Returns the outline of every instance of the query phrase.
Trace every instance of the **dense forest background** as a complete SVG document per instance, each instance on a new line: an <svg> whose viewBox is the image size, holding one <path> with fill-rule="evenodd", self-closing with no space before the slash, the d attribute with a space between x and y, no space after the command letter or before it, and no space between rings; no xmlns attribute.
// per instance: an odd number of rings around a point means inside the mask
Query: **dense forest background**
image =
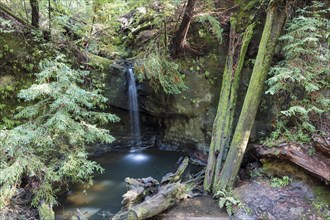
<svg viewBox="0 0 330 220"><path fill-rule="evenodd" d="M111 145L115 139L123 140L123 125L128 124L125 114L127 98L124 94L126 68L133 67L139 85L139 104L145 130L156 130L157 145L191 149L201 155L198 159L205 161L205 175L202 180L203 189L220 201L220 207L238 207L241 203L232 197L232 190L236 185L238 176L251 158L276 158L296 165L306 172L327 184L330 180L330 134L329 65L330 55L329 44L330 12L330 1L276 0L228 0L224 1L172 0L159 1L141 0L137 1L105 0L0 0L0 171L0 217L15 218L20 215L16 210L26 207L39 210L34 215L41 219L55 219L53 207L57 202L57 196L63 187L73 183L92 184L93 173L103 171L102 167L89 158L91 145L101 143ZM323 218L329 218L329 200L316 203ZM285 185L291 181L285 176L274 181ZM151 140L150 131L141 142L146 143ZM262 175L257 168L253 173Z"/></svg>

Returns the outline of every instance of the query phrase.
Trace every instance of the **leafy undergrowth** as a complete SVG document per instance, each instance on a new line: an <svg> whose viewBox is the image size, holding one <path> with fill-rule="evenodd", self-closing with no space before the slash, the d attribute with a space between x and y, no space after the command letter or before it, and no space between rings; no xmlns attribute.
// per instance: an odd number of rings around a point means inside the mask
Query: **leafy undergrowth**
<svg viewBox="0 0 330 220"><path fill-rule="evenodd" d="M325 4L317 1L313 1L312 5L298 10L298 15L288 22L286 29L286 33L280 38L282 45L282 54L284 58L270 69L270 78L266 81L269 87L266 93L274 96L274 104L273 111L275 118L273 125L274 129L269 138L265 141L265 145L274 146L278 142L277 140L300 143L310 143L314 133L326 136L330 134L330 117L329 113L330 105L330 101L326 91L329 91L329 61L330 57L328 28L330 24L330 19L326 16L330 11Z"/></svg>

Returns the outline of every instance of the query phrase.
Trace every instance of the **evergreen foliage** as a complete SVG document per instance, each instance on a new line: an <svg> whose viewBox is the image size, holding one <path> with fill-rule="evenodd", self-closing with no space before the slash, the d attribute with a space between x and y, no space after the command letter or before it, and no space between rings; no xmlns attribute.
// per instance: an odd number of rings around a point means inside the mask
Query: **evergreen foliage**
<svg viewBox="0 0 330 220"><path fill-rule="evenodd" d="M330 19L325 16L330 12L330 8L325 8L324 4L316 1L311 5L297 11L299 15L287 24L286 33L280 39L283 44L282 52L285 58L272 68L270 72L271 77L267 81L269 88L265 93L274 95L276 100L274 108L276 117L275 128L270 139L265 142L270 145L273 140L283 137L291 141L309 142L311 135L319 130L326 130L325 128L329 122L329 113L330 101L326 94L329 89L329 76L330 72L329 65L330 56L329 43L329 37Z"/></svg>
<svg viewBox="0 0 330 220"><path fill-rule="evenodd" d="M144 30L144 26L155 31L155 33L151 37L144 42L137 55L135 68L139 81L148 80L151 87L153 89L157 92L163 91L167 94L178 94L187 89L186 85L184 83L184 75L180 73L180 67L179 63L172 59L169 55L168 45L169 43L169 30L167 29L167 25L171 25L172 20L176 12L182 1L180 0L168 0L157 3L161 7L160 11L151 8L151 1L147 2L139 1L135 3L141 6L141 2L145 6L149 4L146 8L148 10L146 14L135 14L134 17L128 27L129 33L126 38L124 35L125 45L136 47L142 42L135 42L135 36Z"/></svg>
<svg viewBox="0 0 330 220"><path fill-rule="evenodd" d="M114 139L107 130L97 127L96 124L104 124L118 121L117 117L113 114L97 112L93 110L107 99L99 94L99 90L89 91L80 88L88 74L86 71L74 70L64 63L63 55L53 60L46 60L40 63L41 72L36 75L36 84L25 90L20 91L19 97L31 104L21 108L17 118L23 120L23 124L10 130L2 129L0 133L0 208L4 207L16 193L18 188L24 185L31 190L33 196L32 205L37 207L42 201L51 206L56 203L56 193L61 185L70 182L75 182L92 184L92 175L95 171L102 172L102 168L95 162L88 160L88 156L84 145L98 142L111 143Z"/></svg>
<svg viewBox="0 0 330 220"><path fill-rule="evenodd" d="M165 55L161 52L159 48L156 47L151 50L151 52L146 54L144 58L139 61L136 69L138 70L138 79L141 81L145 79L148 79L151 86L155 91L159 91L161 89L168 94L179 94L183 91L187 89L186 85L184 83L184 76L179 71L179 65L172 60L169 56Z"/></svg>
<svg viewBox="0 0 330 220"><path fill-rule="evenodd" d="M208 30L212 30L211 31L219 42L220 43L222 43L223 28L221 26L219 21L214 17L210 15L202 15L197 17L197 21L204 25L207 25L207 22L209 27Z"/></svg>

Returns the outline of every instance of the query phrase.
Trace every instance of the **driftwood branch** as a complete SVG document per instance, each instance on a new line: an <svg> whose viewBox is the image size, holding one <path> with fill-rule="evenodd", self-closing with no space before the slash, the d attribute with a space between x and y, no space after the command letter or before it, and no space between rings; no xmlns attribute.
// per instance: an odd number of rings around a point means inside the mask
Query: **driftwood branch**
<svg viewBox="0 0 330 220"><path fill-rule="evenodd" d="M137 220L146 219L154 216L162 212L175 205L177 202L185 197L185 191L186 189L185 184L177 183L172 183L161 187L156 195L150 198L138 205L133 206L127 211L118 213L114 216L112 220L122 220L126 219Z"/></svg>
<svg viewBox="0 0 330 220"><path fill-rule="evenodd" d="M164 185L162 184L177 182L181 177L183 173L188 165L189 161L189 158L187 157L185 157L183 161L180 165L176 172L173 174L174 173L169 173L165 175L162 179L161 184Z"/></svg>
<svg viewBox="0 0 330 220"><path fill-rule="evenodd" d="M147 196L149 196L153 194L157 191L157 187L159 186L159 182L151 177L138 179L131 178L127 177L125 181L128 186L130 190L126 192L123 196L123 200L122 203L127 209L136 204L140 202Z"/></svg>
<svg viewBox="0 0 330 220"><path fill-rule="evenodd" d="M146 219L156 215L164 211L173 206L180 200L187 197L190 192L193 188L191 180L189 183L180 183L180 179L186 168L188 166L189 158L186 157L181 164L175 173L170 173L163 177L160 187L157 181L150 177L141 179L126 178L126 183L128 183L130 189L124 196L123 202L126 206L126 210L118 213L111 219L116 220L121 220L128 219L137 220ZM140 204L136 204L137 202L141 202Z"/></svg>

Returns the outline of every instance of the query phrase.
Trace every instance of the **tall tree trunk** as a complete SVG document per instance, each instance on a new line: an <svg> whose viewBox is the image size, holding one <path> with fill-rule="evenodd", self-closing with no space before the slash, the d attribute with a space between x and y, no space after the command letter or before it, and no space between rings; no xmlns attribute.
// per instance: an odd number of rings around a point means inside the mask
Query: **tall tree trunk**
<svg viewBox="0 0 330 220"><path fill-rule="evenodd" d="M22 2L23 4L26 17L26 20L29 20L28 12L25 0L22 0Z"/></svg>
<svg viewBox="0 0 330 220"><path fill-rule="evenodd" d="M235 181L243 158L250 134L261 98L263 92L264 84L272 59L275 49L276 43L285 22L286 14L285 5L285 1L274 1L269 7L267 11L266 23L265 24L256 59L247 93L243 105L236 129L234 133L230 148L218 181L214 190L224 189L230 187L232 187Z"/></svg>
<svg viewBox="0 0 330 220"><path fill-rule="evenodd" d="M49 34L51 37L51 0L48 0L48 13L49 25L48 30L49 28L48 32L49 30Z"/></svg>
<svg viewBox="0 0 330 220"><path fill-rule="evenodd" d="M35 28L39 28L39 7L38 0L30 0L30 3L32 11L32 17L31 22L32 26L37 27Z"/></svg>
<svg viewBox="0 0 330 220"><path fill-rule="evenodd" d="M96 21L98 11L100 6L99 2L95 2L97 1L93 2L93 7L92 5L93 10L93 14L91 26L90 31L90 38L93 32L94 26L94 25Z"/></svg>
<svg viewBox="0 0 330 220"><path fill-rule="evenodd" d="M179 28L174 37L172 43L170 47L172 55L173 56L175 57L182 53L185 49L190 48L187 44L186 41L186 37L190 27L190 24L194 14L195 5L197 0L188 0L188 4L187 4L183 18Z"/></svg>
<svg viewBox="0 0 330 220"><path fill-rule="evenodd" d="M236 107L237 95L239 81L247 49L253 33L254 24L249 25L243 35L236 33L236 19L232 17L230 21L231 26L230 29L230 37L229 48L224 71L217 113L213 126L213 132L211 142L210 149L204 182L204 190L210 191L218 181L222 163L227 153L231 139L233 127L233 120Z"/></svg>

